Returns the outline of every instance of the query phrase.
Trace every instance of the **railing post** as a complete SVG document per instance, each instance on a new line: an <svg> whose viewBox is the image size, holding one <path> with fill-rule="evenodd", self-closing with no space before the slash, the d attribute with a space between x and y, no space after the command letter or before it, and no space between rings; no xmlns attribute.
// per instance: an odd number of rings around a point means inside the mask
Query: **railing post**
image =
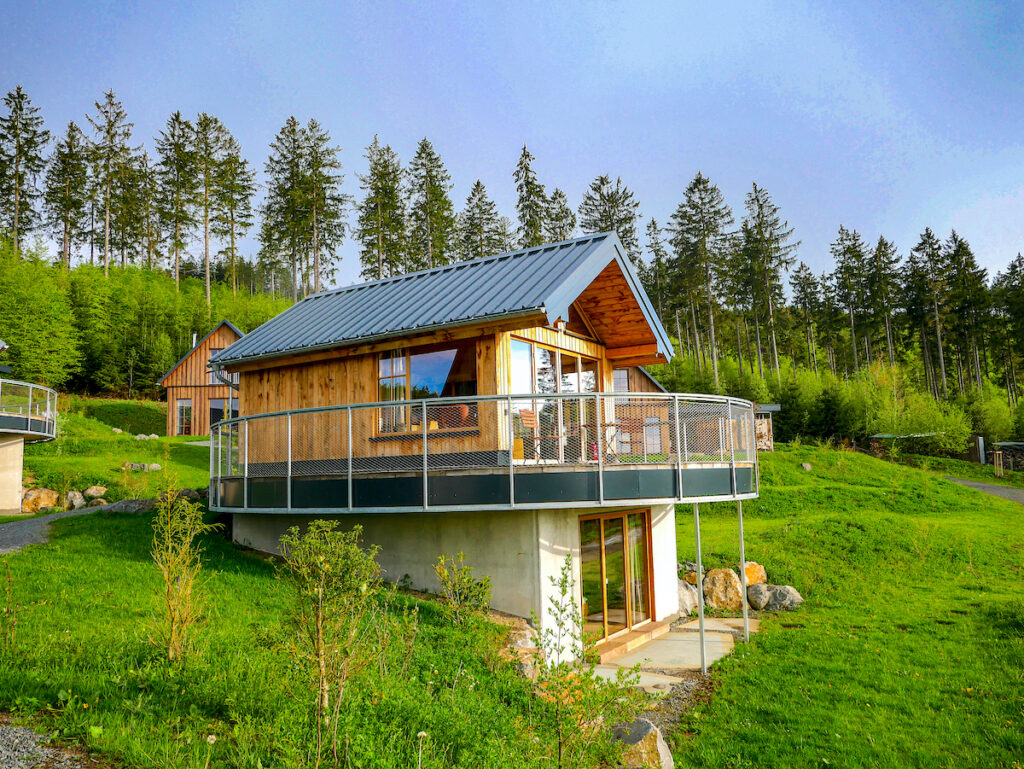
<svg viewBox="0 0 1024 769"><path fill-rule="evenodd" d="M208 492L207 497L212 504L214 495L214 454L215 450L213 440L214 442L214 430L216 430L219 439L219 426L216 426L211 429L211 443L209 455L209 471Z"/></svg>
<svg viewBox="0 0 1024 769"><path fill-rule="evenodd" d="M749 643L749 623L747 599L747 581L744 538L742 500L737 500L737 506L739 529L740 564L741 576L744 640Z"/></svg>
<svg viewBox="0 0 1024 769"><path fill-rule="evenodd" d="M292 508L292 463L293 459L292 440L292 414L288 413L286 418L287 430L287 459L286 482L286 507L290 512Z"/></svg>
<svg viewBox="0 0 1024 769"><path fill-rule="evenodd" d="M738 492L736 476L735 451L732 409L731 402L727 404L729 417L728 420L728 426L730 453L731 487L734 497Z"/></svg>
<svg viewBox="0 0 1024 769"><path fill-rule="evenodd" d="M680 428L681 418L678 395L674 395L675 423L676 452L677 462L677 477L678 483L677 498L681 499L683 494L682 473L682 460L683 452Z"/></svg>
<svg viewBox="0 0 1024 769"><path fill-rule="evenodd" d="M508 436L509 478L510 491L509 498L511 507L515 507L514 468L514 449L515 439L514 432L513 401L510 393L507 400Z"/></svg>
<svg viewBox="0 0 1024 769"><path fill-rule="evenodd" d="M222 495L221 490L222 486L221 479L223 475L222 454L222 436L223 428L218 425L218 438L217 443L214 449L216 456L215 462L216 472L218 478L217 489L217 507L222 506Z"/></svg>
<svg viewBox="0 0 1024 769"><path fill-rule="evenodd" d="M30 384L28 395L27 422L25 427L31 431L32 408L32 404L33 388Z"/></svg>
<svg viewBox="0 0 1024 769"><path fill-rule="evenodd" d="M724 461L724 450L725 446L724 433L724 421L722 417L719 417L718 421L719 433L720 461Z"/></svg>
<svg viewBox="0 0 1024 769"><path fill-rule="evenodd" d="M702 674L707 674L705 634L703 582L704 576L703 572L700 527L699 506L694 502L693 508L695 531L695 538L698 582L697 586L699 617L699 630L701 669Z"/></svg>
<svg viewBox="0 0 1024 769"><path fill-rule="evenodd" d="M247 419L244 423L244 442L243 447L244 451L243 460L243 508L249 508L248 468L249 450L249 423Z"/></svg>
<svg viewBox="0 0 1024 769"><path fill-rule="evenodd" d="M353 441L352 418L352 407L348 405L347 414L347 429L348 459L347 463L348 495L348 508L351 512L353 508Z"/></svg>
<svg viewBox="0 0 1024 769"><path fill-rule="evenodd" d="M595 394L596 413L595 416L597 428L598 456L598 495L600 504L604 504L604 470L605 432L601 398L600 394Z"/></svg>
<svg viewBox="0 0 1024 769"><path fill-rule="evenodd" d="M428 426L427 423L427 411L426 400L422 400L421 405L422 439L423 451L423 508L427 510L429 506L428 491L428 466L427 443Z"/></svg>

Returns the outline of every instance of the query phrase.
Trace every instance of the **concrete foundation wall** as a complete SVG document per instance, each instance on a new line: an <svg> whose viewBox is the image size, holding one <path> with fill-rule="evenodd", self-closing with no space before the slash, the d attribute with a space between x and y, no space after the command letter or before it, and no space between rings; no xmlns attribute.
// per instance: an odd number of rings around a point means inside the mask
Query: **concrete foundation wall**
<svg viewBox="0 0 1024 769"><path fill-rule="evenodd" d="M24 437L16 435L0 435L0 515L20 514L22 506L23 460Z"/></svg>
<svg viewBox="0 0 1024 769"><path fill-rule="evenodd" d="M380 546L378 560L388 579L396 582L407 575L415 588L436 593L438 586L433 567L439 555L452 556L460 552L477 573L492 578L492 608L526 618L536 613L546 625L554 589L552 578L557 578L567 553L572 553L574 583L580 584L579 515L595 512L591 509L558 509L465 513L355 515L337 516L343 527L362 525L364 542ZM655 619L663 619L678 612L674 505L654 505L651 513ZM236 542L265 552L280 553L280 536L291 526L303 526L320 516L300 515L240 514L234 514L233 535Z"/></svg>

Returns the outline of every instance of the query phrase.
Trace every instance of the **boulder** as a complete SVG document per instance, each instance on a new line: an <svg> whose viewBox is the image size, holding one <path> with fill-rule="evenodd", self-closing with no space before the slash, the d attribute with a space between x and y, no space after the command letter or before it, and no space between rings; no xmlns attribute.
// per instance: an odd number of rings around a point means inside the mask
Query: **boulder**
<svg viewBox="0 0 1024 769"><path fill-rule="evenodd" d="M680 579L678 583L679 610L680 616L690 616L693 612L697 610L699 603L699 597L696 586L688 582L684 579Z"/></svg>
<svg viewBox="0 0 1024 769"><path fill-rule="evenodd" d="M112 512L139 513L151 510L155 507L156 499L128 499L119 501L109 505L108 510Z"/></svg>
<svg viewBox="0 0 1024 769"><path fill-rule="evenodd" d="M152 463L147 466L147 471L152 471L154 472L162 470L162 466L156 463Z"/></svg>
<svg viewBox="0 0 1024 769"><path fill-rule="evenodd" d="M90 500L88 506L89 508L103 506L109 504L108 501L101 497Z"/></svg>
<svg viewBox="0 0 1024 769"><path fill-rule="evenodd" d="M801 464L802 469L806 471L807 472L811 472L812 468L812 467L809 463L805 462Z"/></svg>
<svg viewBox="0 0 1024 769"><path fill-rule="evenodd" d="M59 503L59 497L56 491L45 488L34 488L26 491L23 496L22 503L22 513L35 513L47 508L56 507Z"/></svg>
<svg viewBox="0 0 1024 769"><path fill-rule="evenodd" d="M692 585L698 585L698 575L697 564L694 562L685 561L681 566L681 571L684 571L684 580Z"/></svg>
<svg viewBox="0 0 1024 769"><path fill-rule="evenodd" d="M157 439L160 437L156 434L149 434L148 438L151 439Z"/></svg>
<svg viewBox="0 0 1024 769"><path fill-rule="evenodd" d="M527 624L526 626L513 628L509 637L510 645L515 648L531 650L539 648L538 639L536 630Z"/></svg>
<svg viewBox="0 0 1024 769"><path fill-rule="evenodd" d="M674 761L668 746L659 729L650 721L644 718L638 718L632 722L618 725L613 728L613 738L625 746L621 761L621 766L638 769L653 767L657 769L674 769Z"/></svg>
<svg viewBox="0 0 1024 769"><path fill-rule="evenodd" d="M749 561L745 561L745 567L747 586L767 582L767 576L765 568L760 563Z"/></svg>
<svg viewBox="0 0 1024 769"><path fill-rule="evenodd" d="M123 432L122 428L118 428L114 427L116 428L112 428L113 433L118 434L122 434Z"/></svg>
<svg viewBox="0 0 1024 769"><path fill-rule="evenodd" d="M148 436L144 434L138 434L134 436L134 440L139 441L147 440Z"/></svg>
<svg viewBox="0 0 1024 769"><path fill-rule="evenodd" d="M84 492L84 496L89 499L93 499L101 497L107 492L107 487L96 485L88 487Z"/></svg>
<svg viewBox="0 0 1024 769"><path fill-rule="evenodd" d="M742 587L739 577L733 569L712 569L705 576L703 586L705 602L711 608L733 611L739 611L743 609Z"/></svg>
<svg viewBox="0 0 1024 769"><path fill-rule="evenodd" d="M762 584L755 584L748 588L747 595L750 606L756 610L773 611L787 610L791 611L796 609L802 604L804 600L797 590L791 586L786 585L782 586Z"/></svg>
<svg viewBox="0 0 1024 769"><path fill-rule="evenodd" d="M76 510L86 505L87 501L85 496L83 493L76 490L70 490L65 494L64 504L65 510Z"/></svg>

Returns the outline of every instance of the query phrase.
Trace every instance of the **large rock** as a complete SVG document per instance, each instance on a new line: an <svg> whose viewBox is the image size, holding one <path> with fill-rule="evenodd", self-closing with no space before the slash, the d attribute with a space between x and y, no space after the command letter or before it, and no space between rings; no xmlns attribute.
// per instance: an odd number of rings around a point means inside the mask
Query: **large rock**
<svg viewBox="0 0 1024 769"><path fill-rule="evenodd" d="M742 588L739 576L731 569L712 569L705 576L703 586L705 603L712 608L734 611L739 611L743 609Z"/></svg>
<svg viewBox="0 0 1024 769"><path fill-rule="evenodd" d="M89 508L104 506L108 504L108 501L101 497L90 500L88 504Z"/></svg>
<svg viewBox="0 0 1024 769"><path fill-rule="evenodd" d="M697 564L694 562L685 561L681 566L680 570L684 572L684 578L686 582L692 585L697 585L699 581L698 577Z"/></svg>
<svg viewBox="0 0 1024 769"><path fill-rule="evenodd" d="M123 430L120 428L113 427L115 428L112 428L113 433L118 434L122 434Z"/></svg>
<svg viewBox="0 0 1024 769"><path fill-rule="evenodd" d="M139 513L151 510L155 507L156 500L151 499L126 499L110 504L107 509L111 512Z"/></svg>
<svg viewBox="0 0 1024 769"><path fill-rule="evenodd" d="M174 499L183 499L189 501L197 501L201 499L201 496L197 490L188 488L184 488L170 492ZM163 501L168 497L168 492L161 492L158 496L158 501Z"/></svg>
<svg viewBox="0 0 1024 769"><path fill-rule="evenodd" d="M804 600L797 590L791 586L786 585L782 586L762 584L756 584L749 587L747 591L748 601L751 607L756 610L773 611L787 610L791 611L796 609L802 604Z"/></svg>
<svg viewBox="0 0 1024 769"><path fill-rule="evenodd" d="M45 488L34 488L26 491L23 496L22 503L22 513L35 513L47 508L56 507L59 503L59 497L56 491Z"/></svg>
<svg viewBox="0 0 1024 769"><path fill-rule="evenodd" d="M812 472L812 467L810 463L804 462L805 463L801 463L801 467L804 471L808 472Z"/></svg>
<svg viewBox="0 0 1024 769"><path fill-rule="evenodd" d="M696 586L681 578L678 582L679 611L681 616L689 616L698 609L699 599Z"/></svg>
<svg viewBox="0 0 1024 769"><path fill-rule="evenodd" d="M162 466L156 463L148 464L147 470L156 472L162 470Z"/></svg>
<svg viewBox="0 0 1024 769"><path fill-rule="evenodd" d="M759 563L750 561L746 561L745 566L747 586L767 582L767 576L765 568Z"/></svg>
<svg viewBox="0 0 1024 769"><path fill-rule="evenodd" d="M101 498L107 491L107 487L96 485L88 487L84 492L84 496L89 499Z"/></svg>
<svg viewBox="0 0 1024 769"><path fill-rule="evenodd" d="M76 490L70 490L65 494L64 504L65 510L76 510L86 505L87 501L85 496L83 493Z"/></svg>
<svg viewBox="0 0 1024 769"><path fill-rule="evenodd" d="M668 746L659 729L651 722L644 718L638 718L632 722L615 726L612 731L615 740L624 744L625 749L621 759L621 765L633 769L645 769L651 767L658 769L674 769L674 761Z"/></svg>

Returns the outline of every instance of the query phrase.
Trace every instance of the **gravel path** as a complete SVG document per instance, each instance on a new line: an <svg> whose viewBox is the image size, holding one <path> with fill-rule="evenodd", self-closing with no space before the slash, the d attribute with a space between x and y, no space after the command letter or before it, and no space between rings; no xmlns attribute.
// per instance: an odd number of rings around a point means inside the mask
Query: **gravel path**
<svg viewBox="0 0 1024 769"><path fill-rule="evenodd" d="M50 521L62 518L94 513L99 511L122 512L139 512L152 509L155 500L124 500L107 505L57 513L5 523L0 522L0 555L14 553L31 544L40 544L48 541ZM0 767L5 767L1 762Z"/></svg>
<svg viewBox="0 0 1024 769"><path fill-rule="evenodd" d="M16 726L0 721L0 767L7 769L83 769L99 765L71 751L46 745L49 739L46 735L40 734L29 728Z"/></svg>
<svg viewBox="0 0 1024 769"><path fill-rule="evenodd" d="M997 496L1024 504L1024 490L1012 487L1005 486L952 477L947 477L947 479L954 482L991 495Z"/></svg>

